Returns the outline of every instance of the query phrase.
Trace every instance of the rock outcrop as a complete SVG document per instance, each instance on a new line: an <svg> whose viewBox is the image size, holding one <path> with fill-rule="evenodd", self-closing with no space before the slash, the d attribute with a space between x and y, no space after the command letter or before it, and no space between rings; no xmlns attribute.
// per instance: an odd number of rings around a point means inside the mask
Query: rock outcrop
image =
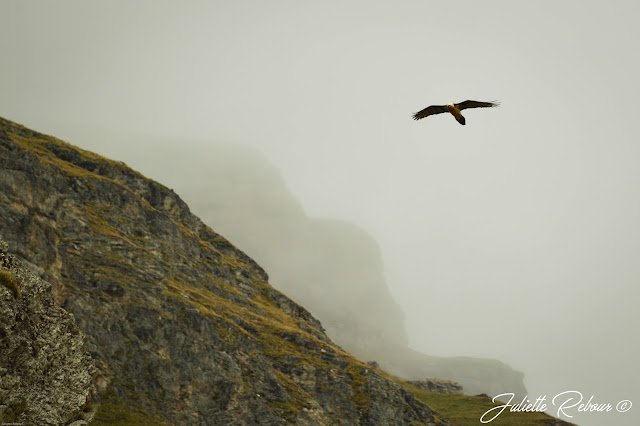
<svg viewBox="0 0 640 426"><path fill-rule="evenodd" d="M97 408L94 423L151 424L291 424L309 425L446 424L444 420L398 385L332 343L317 320L306 310L270 286L267 274L257 263L195 217L176 193L121 164L0 118L0 233L9 241L15 254L30 264L37 273L52 283L57 303L73 314L87 337L87 347L97 367L94 378ZM14 297L7 290L2 297Z"/></svg>
<svg viewBox="0 0 640 426"><path fill-rule="evenodd" d="M463 386L460 384L452 381L436 379L431 379L427 378L427 379L416 381L410 381L409 383L419 388L432 392L444 394L463 394Z"/></svg>
<svg viewBox="0 0 640 426"><path fill-rule="evenodd" d="M92 376L95 370L93 361L85 348L85 337L78 327L72 315L53 304L53 297L50 284L35 276L14 257L8 254L6 243L0 239L0 424L54 425L86 425L93 418L93 408L89 401L92 390Z"/></svg>

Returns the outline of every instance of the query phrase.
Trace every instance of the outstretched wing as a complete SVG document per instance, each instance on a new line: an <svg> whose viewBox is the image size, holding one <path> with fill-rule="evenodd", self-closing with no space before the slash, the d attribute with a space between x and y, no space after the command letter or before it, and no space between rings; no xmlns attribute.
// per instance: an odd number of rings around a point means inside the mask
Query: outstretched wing
<svg viewBox="0 0 640 426"><path fill-rule="evenodd" d="M448 112L446 106L444 105L432 105L418 112L413 115L414 120L418 120L426 117L431 115L443 113Z"/></svg>
<svg viewBox="0 0 640 426"><path fill-rule="evenodd" d="M494 101L495 102L483 102L470 100L466 100L455 105L457 107L461 110L472 108L489 107L495 107L499 106L499 103Z"/></svg>

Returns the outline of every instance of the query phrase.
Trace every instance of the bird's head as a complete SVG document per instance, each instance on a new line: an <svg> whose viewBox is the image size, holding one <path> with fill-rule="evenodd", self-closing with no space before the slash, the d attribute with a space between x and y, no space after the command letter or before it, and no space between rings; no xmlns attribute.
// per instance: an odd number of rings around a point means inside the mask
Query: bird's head
<svg viewBox="0 0 640 426"><path fill-rule="evenodd" d="M452 111L454 108L454 104L452 103L450 103L446 105L448 111Z"/></svg>

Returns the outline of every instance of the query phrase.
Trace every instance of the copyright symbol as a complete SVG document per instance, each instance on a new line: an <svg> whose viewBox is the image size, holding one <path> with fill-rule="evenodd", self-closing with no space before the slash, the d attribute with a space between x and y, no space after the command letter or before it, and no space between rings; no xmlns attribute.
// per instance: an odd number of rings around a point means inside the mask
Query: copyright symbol
<svg viewBox="0 0 640 426"><path fill-rule="evenodd" d="M621 413L626 412L631 409L632 405L632 402L628 400L621 400L616 406L616 410Z"/></svg>

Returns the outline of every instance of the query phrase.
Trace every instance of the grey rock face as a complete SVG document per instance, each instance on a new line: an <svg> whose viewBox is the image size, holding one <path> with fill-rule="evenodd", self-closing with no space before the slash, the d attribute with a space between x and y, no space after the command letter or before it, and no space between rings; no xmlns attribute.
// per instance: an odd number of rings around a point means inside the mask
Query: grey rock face
<svg viewBox="0 0 640 426"><path fill-rule="evenodd" d="M89 401L91 390L91 379L95 369L94 363L85 348L85 336L78 328L72 315L54 305L50 284L35 276L14 257L8 254L6 243L0 239L0 277L4 285L0 285L0 422L41 425L85 425L94 416ZM6 285L10 279L16 287L10 288Z"/></svg>
<svg viewBox="0 0 640 426"><path fill-rule="evenodd" d="M94 378L99 406L94 423L227 425L332 424L446 424L424 404L335 345L327 337L319 322L308 312L269 285L267 273L250 258L191 214L188 207L174 192L122 165L0 118L0 232L9 240L17 255L40 268L40 273L52 283L57 302L74 315L87 336L87 347L98 368Z"/></svg>

